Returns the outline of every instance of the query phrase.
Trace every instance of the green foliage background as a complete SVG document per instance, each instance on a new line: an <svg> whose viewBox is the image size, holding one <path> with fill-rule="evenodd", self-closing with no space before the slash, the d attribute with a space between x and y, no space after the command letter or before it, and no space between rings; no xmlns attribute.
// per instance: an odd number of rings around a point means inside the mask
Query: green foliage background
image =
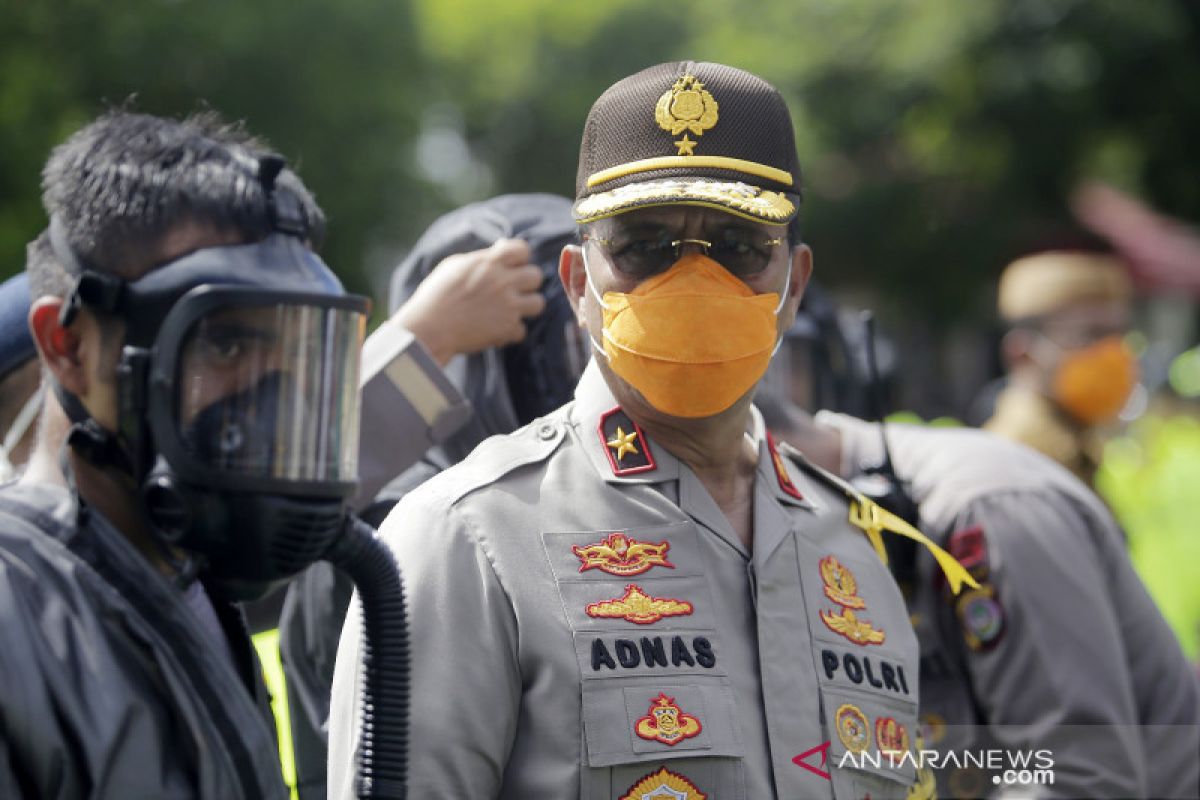
<svg viewBox="0 0 1200 800"><path fill-rule="evenodd" d="M1200 220L1200 187L1193 154L1200 125L1200 72L1200 4L1187 0L816 0L569 3L558 0L341 0L335 4L316 0L0 0L0 277L22 268L25 244L44 226L37 175L50 148L107 105L131 101L139 110L178 115L205 105L246 122L294 161L332 219L325 256L352 288L382 297L388 269L429 220L461 202L504 191L572 192L579 135L590 102L610 83L643 66L671 59L718 60L748 68L780 86L792 104L806 183L806 232L817 254L818 279L878 308L910 360L910 405L926 416L957 412L984 376L982 348L992 280L1007 259L1068 229L1067 194L1081 178L1103 178L1180 217ZM954 340L973 346L964 376Z"/></svg>

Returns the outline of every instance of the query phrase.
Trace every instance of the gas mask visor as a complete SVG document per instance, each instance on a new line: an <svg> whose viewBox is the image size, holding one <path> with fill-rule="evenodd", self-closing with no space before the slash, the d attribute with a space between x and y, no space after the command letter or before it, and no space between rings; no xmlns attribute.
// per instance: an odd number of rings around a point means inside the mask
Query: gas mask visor
<svg viewBox="0 0 1200 800"><path fill-rule="evenodd" d="M217 490L325 498L350 497L356 486L359 433L358 373L369 301L361 297L209 285L190 290L175 304L161 326L151 362L147 408L150 427L157 449L178 477L191 484Z"/></svg>

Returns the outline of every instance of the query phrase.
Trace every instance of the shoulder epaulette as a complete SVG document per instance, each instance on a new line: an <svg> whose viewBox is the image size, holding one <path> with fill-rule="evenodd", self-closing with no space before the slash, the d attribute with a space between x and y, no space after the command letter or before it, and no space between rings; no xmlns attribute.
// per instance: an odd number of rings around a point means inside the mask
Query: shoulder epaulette
<svg viewBox="0 0 1200 800"><path fill-rule="evenodd" d="M431 479L428 484L436 483L441 496L453 504L477 489L495 482L518 468L544 460L552 454L565 438L565 427L561 419L556 415L538 420L510 434L490 437L478 446L466 459Z"/></svg>
<svg viewBox="0 0 1200 800"><path fill-rule="evenodd" d="M834 475L812 463L799 451L785 443L780 443L779 452L788 457L806 474L834 491L846 497L849 504L849 522L864 532L882 562L887 565L888 559L881 535L885 531L917 541L930 551L943 571L953 592L957 595L965 584L978 589L978 583L956 559L910 523L871 500L839 476Z"/></svg>

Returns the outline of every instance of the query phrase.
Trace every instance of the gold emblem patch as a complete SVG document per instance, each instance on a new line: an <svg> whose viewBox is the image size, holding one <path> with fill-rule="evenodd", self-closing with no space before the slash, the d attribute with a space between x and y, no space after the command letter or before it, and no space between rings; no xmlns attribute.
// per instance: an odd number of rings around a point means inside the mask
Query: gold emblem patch
<svg viewBox="0 0 1200 800"><path fill-rule="evenodd" d="M623 597L587 605L584 611L590 616L596 618L619 618L638 624L646 625L655 623L664 617L689 615L693 613L693 607L690 602L669 598L659 598L648 596L637 584L629 584Z"/></svg>
<svg viewBox="0 0 1200 800"><path fill-rule="evenodd" d="M821 619L831 630L843 636L858 645L881 644L885 641L886 635L884 631L874 628L870 622L858 619L852 610L843 607L840 614L822 610L820 612Z"/></svg>
<svg viewBox="0 0 1200 800"><path fill-rule="evenodd" d="M858 609L863 609L866 605L865 601L857 595L857 582L853 574L835 557L831 555L820 560L819 565L820 573L824 586L824 593L832 601L847 608Z"/></svg>
<svg viewBox="0 0 1200 800"><path fill-rule="evenodd" d="M876 628L867 620L858 618L854 610L866 609L866 601L857 594L857 582L854 574L835 557L831 555L820 559L819 568L826 596L842 607L839 611L820 610L819 615L823 623L831 630L858 645L882 644L886 638L885 631Z"/></svg>
<svg viewBox="0 0 1200 800"><path fill-rule="evenodd" d="M647 775L637 782L617 800L707 800L708 796L702 792L686 778L664 767L655 772Z"/></svg>
<svg viewBox="0 0 1200 800"><path fill-rule="evenodd" d="M840 705L835 714L835 726L839 739L848 751L857 753L865 751L870 744L871 734L869 724L865 715L857 706L848 703Z"/></svg>
<svg viewBox="0 0 1200 800"><path fill-rule="evenodd" d="M637 440L637 431L635 430L626 434L621 426L618 425L614 438L606 442L606 446L615 451L618 464L622 460L627 453L639 454L636 446Z"/></svg>
<svg viewBox="0 0 1200 800"><path fill-rule="evenodd" d="M660 566L673 569L674 565L667 560L666 556L670 546L669 542L647 543L630 538L620 533L612 533L597 543L584 546L573 546L572 550L581 562L580 573L595 568L607 573L624 577L641 574L656 566Z"/></svg>
<svg viewBox="0 0 1200 800"><path fill-rule="evenodd" d="M909 737L906 727L891 717L876 718L875 727L875 735L877 747L881 752L894 754L898 757L909 750Z"/></svg>
<svg viewBox="0 0 1200 800"><path fill-rule="evenodd" d="M659 126L673 137L683 133L683 138L675 142L680 156L692 156L696 142L688 137L688 133L699 136L716 125L718 118L718 104L711 94L704 89L704 84L690 74L677 80L672 87L659 98L655 110L655 119Z"/></svg>
<svg viewBox="0 0 1200 800"><path fill-rule="evenodd" d="M703 729L699 719L682 711L673 698L661 693L651 703L647 715L638 719L635 726L635 732L643 739L660 742L669 746L673 746L684 740L699 735Z"/></svg>

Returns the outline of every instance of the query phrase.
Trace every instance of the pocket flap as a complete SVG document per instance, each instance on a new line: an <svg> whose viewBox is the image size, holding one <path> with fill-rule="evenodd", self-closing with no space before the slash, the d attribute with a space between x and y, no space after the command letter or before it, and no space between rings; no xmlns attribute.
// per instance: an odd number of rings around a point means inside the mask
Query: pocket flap
<svg viewBox="0 0 1200 800"><path fill-rule="evenodd" d="M588 765L594 767L704 756L742 757L743 753L731 696L731 687L723 679L647 683L643 681L623 680L585 681L582 690L584 728Z"/></svg>

